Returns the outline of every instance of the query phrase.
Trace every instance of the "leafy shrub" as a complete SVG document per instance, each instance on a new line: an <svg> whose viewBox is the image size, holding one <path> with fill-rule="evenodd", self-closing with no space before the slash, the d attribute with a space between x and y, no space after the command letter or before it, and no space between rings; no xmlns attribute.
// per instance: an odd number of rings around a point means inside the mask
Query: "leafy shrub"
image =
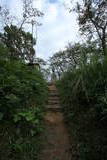
<svg viewBox="0 0 107 160"><path fill-rule="evenodd" d="M17 109L27 108L31 108L35 107L39 105L43 105L46 99L46 90L47 92L46 84L42 77L41 73L37 70L32 70L27 66L24 64L20 62L14 61L9 61L1 64L1 69L4 70L4 71L0 73L0 95L1 93L0 100L0 111L5 114L4 115L6 118L6 116L12 118L15 112L17 112Z"/></svg>
<svg viewBox="0 0 107 160"><path fill-rule="evenodd" d="M1 125L0 132L0 137L3 141L0 145L0 152L1 160L6 160L11 158L12 159L23 159L30 160L35 158L33 157L37 158L38 149L38 145L39 141L38 136L42 130L42 122L44 106L47 100L47 84L44 79L42 74L39 70L34 67L32 68L22 61L13 59L11 59L5 54L9 51L2 45L0 45L0 121ZM9 153L6 155L4 155L4 150L5 150ZM6 134L2 133L6 132ZM3 146L1 145L3 142Z"/></svg>
<svg viewBox="0 0 107 160"><path fill-rule="evenodd" d="M101 57L96 61L90 60L90 63L85 65L81 65L78 69L74 69L73 71L69 71L64 74L61 80L57 82L57 85L59 89L64 113L66 118L66 121L69 125L70 135L71 133L72 138L74 138L74 150L78 150L78 154L76 151L79 160L92 160L90 159L96 160L107 159L106 149L107 147L107 136L106 138L107 130L106 124L107 122L107 59L105 56L103 60ZM76 157L77 159L76 154L74 160Z"/></svg>
<svg viewBox="0 0 107 160"><path fill-rule="evenodd" d="M104 61L99 62L95 62L93 65L92 63L78 69L74 69L76 70L66 72L63 77L58 83L58 85L60 89L61 95L63 96L62 101L66 103L67 102L71 104L78 104L82 106L82 105L87 104L88 107L90 104L94 106L97 112L99 109L99 116L106 112L107 102L107 63L106 56L104 60ZM68 94L65 94L66 93Z"/></svg>

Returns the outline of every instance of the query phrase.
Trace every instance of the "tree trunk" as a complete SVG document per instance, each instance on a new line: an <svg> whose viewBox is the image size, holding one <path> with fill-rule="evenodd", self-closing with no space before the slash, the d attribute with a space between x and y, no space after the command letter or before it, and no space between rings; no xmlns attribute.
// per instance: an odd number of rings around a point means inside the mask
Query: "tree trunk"
<svg viewBox="0 0 107 160"><path fill-rule="evenodd" d="M107 51L106 40L106 36L105 29L103 29L102 44L102 47L104 56L106 56L107 55Z"/></svg>

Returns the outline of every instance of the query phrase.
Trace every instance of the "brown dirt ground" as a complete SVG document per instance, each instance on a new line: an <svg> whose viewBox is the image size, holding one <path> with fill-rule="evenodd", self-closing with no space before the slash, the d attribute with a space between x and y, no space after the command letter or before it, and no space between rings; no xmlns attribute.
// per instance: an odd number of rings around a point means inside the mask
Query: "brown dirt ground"
<svg viewBox="0 0 107 160"><path fill-rule="evenodd" d="M42 151L40 155L40 160L71 160L70 145L69 139L69 135L65 124L64 122L63 115L61 112L57 112L47 111L47 112L44 119L45 123L45 127L44 142Z"/></svg>

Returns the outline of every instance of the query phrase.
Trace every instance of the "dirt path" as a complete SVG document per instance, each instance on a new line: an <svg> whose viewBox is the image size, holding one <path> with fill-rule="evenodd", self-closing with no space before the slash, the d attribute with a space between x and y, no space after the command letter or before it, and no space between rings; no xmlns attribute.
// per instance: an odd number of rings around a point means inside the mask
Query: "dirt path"
<svg viewBox="0 0 107 160"><path fill-rule="evenodd" d="M47 107L47 111L44 119L45 121L45 127L44 140L43 149L40 156L40 160L71 160L70 145L69 140L69 136L64 122L63 115L60 110L61 108L60 109L59 99L58 95L57 90L54 85L50 85L49 88L50 92L48 105Z"/></svg>

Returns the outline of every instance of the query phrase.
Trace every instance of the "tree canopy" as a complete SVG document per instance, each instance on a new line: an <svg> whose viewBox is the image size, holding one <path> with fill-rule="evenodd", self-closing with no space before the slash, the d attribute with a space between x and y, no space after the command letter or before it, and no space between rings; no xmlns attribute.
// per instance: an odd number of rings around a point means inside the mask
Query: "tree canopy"
<svg viewBox="0 0 107 160"><path fill-rule="evenodd" d="M27 32L26 32L23 30L17 27L17 26L12 25L10 26L6 26L4 29L4 33L1 33L0 36L1 41L5 44L9 51L9 53L10 57L15 58L19 58L25 61L25 60L31 62L33 62L35 53L35 51L33 47L34 44L35 46L35 42L36 43L34 38L33 38L31 33Z"/></svg>
<svg viewBox="0 0 107 160"><path fill-rule="evenodd" d="M82 0L82 2L77 3L75 10L78 14L78 20L80 28L81 33L84 35L86 35L87 38L91 40L92 38L94 39L98 39L98 42L102 48L104 56L105 55L107 54L107 1L105 0Z"/></svg>

